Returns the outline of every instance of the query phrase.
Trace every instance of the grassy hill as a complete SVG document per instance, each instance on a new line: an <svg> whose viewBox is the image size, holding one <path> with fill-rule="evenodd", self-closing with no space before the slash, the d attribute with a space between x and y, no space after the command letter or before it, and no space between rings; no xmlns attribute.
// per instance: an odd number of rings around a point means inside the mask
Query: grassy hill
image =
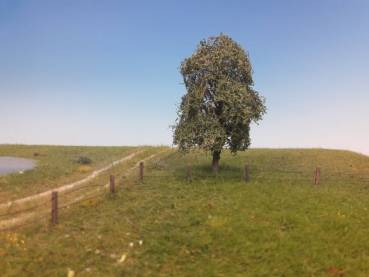
<svg viewBox="0 0 369 277"><path fill-rule="evenodd" d="M78 276L154 276L159 275L182 276L282 276L367 276L369 272L369 157L345 151L293 149L289 150L255 149L234 156L229 153L223 153L221 161L221 171L218 176L213 176L209 168L211 157L200 152L185 156L172 151L164 153L145 164L145 176L143 184L137 181L137 171L126 173L126 165L119 165L114 170L119 186L115 195L107 193L61 210L58 226L50 227L46 218L27 227L0 233L0 267L2 276L65 276L70 269ZM242 180L242 169L245 163L250 165L251 180L246 183ZM314 169L320 166L322 174L320 186L313 186ZM193 167L193 182L187 182L186 171L188 163ZM94 181L98 183L108 179L106 175Z"/></svg>
<svg viewBox="0 0 369 277"><path fill-rule="evenodd" d="M95 170L110 164L114 161L135 152L142 151L137 157L142 158L151 153L157 152L159 148L147 147L102 147L80 146L53 146L31 145L0 145L0 156L13 156L37 160L37 167L33 170L24 172L24 174L16 173L4 176L0 176L0 203L9 200L34 194L72 182L79 180L89 175ZM80 157L86 157L90 159L91 163L87 164L82 164L78 162Z"/></svg>

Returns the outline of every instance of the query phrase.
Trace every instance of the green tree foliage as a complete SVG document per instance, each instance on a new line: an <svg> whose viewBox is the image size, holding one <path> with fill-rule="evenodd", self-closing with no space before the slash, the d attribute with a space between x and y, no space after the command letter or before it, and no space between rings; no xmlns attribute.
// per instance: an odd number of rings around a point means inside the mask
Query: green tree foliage
<svg viewBox="0 0 369 277"><path fill-rule="evenodd" d="M233 153L247 149L250 144L250 122L258 122L266 111L263 98L257 91L253 89L252 68L248 55L242 47L228 36L221 34L216 37L212 37L206 40L202 40L191 57L185 59L181 65L181 72L187 92L182 98L178 111L178 116L174 130L174 144L178 145L181 151L187 151L197 147L211 152L213 156L213 170L218 172L221 151L225 147L229 148Z"/></svg>

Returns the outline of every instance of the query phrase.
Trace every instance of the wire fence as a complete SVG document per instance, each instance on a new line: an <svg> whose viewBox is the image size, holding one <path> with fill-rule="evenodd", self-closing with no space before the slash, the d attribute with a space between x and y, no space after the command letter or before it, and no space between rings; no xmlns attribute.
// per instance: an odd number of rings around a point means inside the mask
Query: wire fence
<svg viewBox="0 0 369 277"><path fill-rule="evenodd" d="M245 183L267 181L301 181L308 182L315 186L319 186L325 183L340 181L352 181L369 184L369 175L360 175L350 172L334 172L328 171L326 175L320 168L316 168L312 173L310 171L256 168L253 170L249 165L245 165L238 173L234 170L225 174L207 173L201 173L189 166L181 170L171 171L159 170L157 174L152 174L156 169L148 170L151 174L145 174L144 163L140 162L138 166L138 178L132 178L124 175L118 176L110 175L109 182L105 184L95 184L81 185L64 191L56 189L51 193L50 198L45 201L37 202L33 205L15 207L10 205L6 211L0 213L0 232L6 232L19 229L28 226L38 224L42 222L48 223L49 228L59 223L59 211L87 201L107 195L113 195L117 192L117 188L137 184L143 184L139 187L146 190L153 190L159 188L156 186L146 186L151 182L155 183L158 179L168 181L173 180L185 183L191 183L199 180L223 182L236 181Z"/></svg>

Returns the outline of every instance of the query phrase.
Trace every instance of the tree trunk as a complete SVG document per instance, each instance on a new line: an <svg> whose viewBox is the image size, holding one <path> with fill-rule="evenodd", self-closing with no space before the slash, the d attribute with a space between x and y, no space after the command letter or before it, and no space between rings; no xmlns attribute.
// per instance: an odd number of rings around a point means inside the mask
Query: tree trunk
<svg viewBox="0 0 369 277"><path fill-rule="evenodd" d="M214 173L218 173L219 171L219 163L221 151L215 151L213 152L212 169Z"/></svg>

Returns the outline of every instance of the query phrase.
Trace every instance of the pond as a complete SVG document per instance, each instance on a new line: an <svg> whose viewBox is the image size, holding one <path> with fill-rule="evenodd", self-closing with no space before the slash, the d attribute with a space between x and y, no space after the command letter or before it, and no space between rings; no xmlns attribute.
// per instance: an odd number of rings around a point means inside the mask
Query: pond
<svg viewBox="0 0 369 277"><path fill-rule="evenodd" d="M33 169L36 165L36 161L28 159L13 157L0 156L0 175L3 175L16 172L23 173L24 171Z"/></svg>

